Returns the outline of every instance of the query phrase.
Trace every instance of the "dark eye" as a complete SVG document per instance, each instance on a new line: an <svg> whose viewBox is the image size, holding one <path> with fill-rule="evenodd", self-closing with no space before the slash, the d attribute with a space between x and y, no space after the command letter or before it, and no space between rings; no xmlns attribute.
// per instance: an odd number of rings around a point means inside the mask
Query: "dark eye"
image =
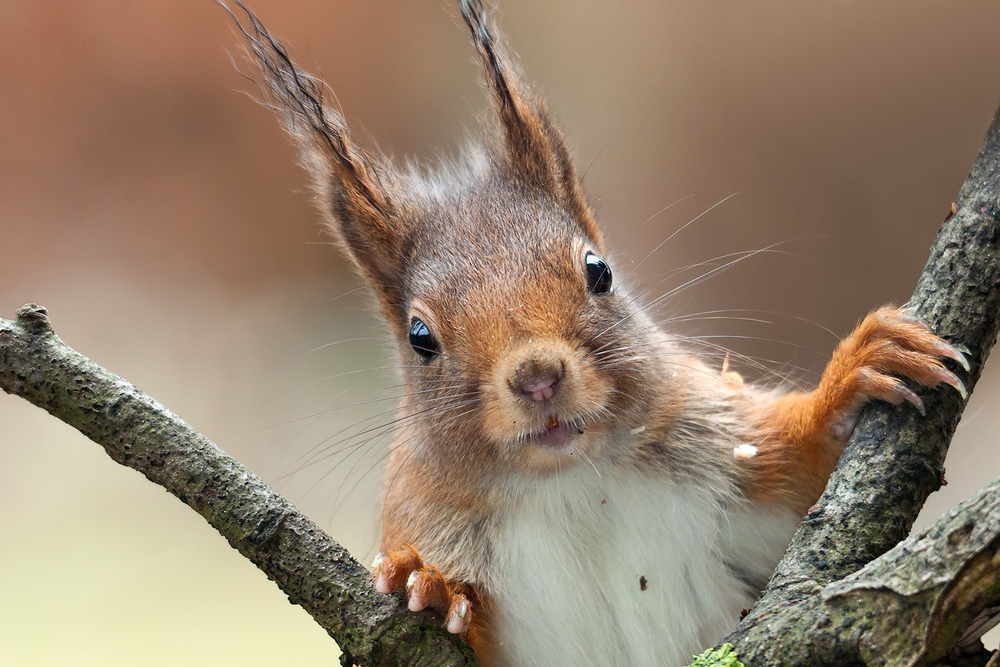
<svg viewBox="0 0 1000 667"><path fill-rule="evenodd" d="M428 362L438 355L441 351L440 344L424 322L418 318L413 317L411 321L411 326L409 334L409 342L413 350L421 359L424 363Z"/></svg>
<svg viewBox="0 0 1000 667"><path fill-rule="evenodd" d="M585 265L587 285L589 291L595 293L605 293L611 291L612 281L612 276L611 269L605 261L593 253L588 251L585 256Z"/></svg>

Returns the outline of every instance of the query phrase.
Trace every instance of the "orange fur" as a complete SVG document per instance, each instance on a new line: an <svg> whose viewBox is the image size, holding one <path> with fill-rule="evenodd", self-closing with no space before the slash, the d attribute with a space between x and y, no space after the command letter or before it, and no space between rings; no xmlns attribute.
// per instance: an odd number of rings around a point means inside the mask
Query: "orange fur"
<svg viewBox="0 0 1000 667"><path fill-rule="evenodd" d="M764 438L758 446L758 455L746 463L754 476L747 486L748 497L757 502L784 501L802 514L819 498L837 461L859 411L866 402L875 399L897 404L907 401L919 401L900 378L907 378L929 388L942 382L957 383L957 379L939 361L946 345L923 324L899 309L887 306L873 311L838 346L825 369L817 389L809 393L795 392L775 397L766 397L759 409L757 418Z"/></svg>

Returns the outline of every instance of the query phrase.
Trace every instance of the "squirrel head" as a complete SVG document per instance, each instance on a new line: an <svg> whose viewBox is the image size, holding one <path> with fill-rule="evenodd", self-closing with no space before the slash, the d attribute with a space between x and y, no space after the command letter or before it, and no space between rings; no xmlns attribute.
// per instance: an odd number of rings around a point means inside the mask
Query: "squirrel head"
<svg viewBox="0 0 1000 667"><path fill-rule="evenodd" d="M461 15L470 29L496 114L487 145L470 151L462 163L428 171L399 169L384 157L355 146L342 116L323 103L324 84L301 70L248 10L249 25L243 30L287 129L299 144L301 160L311 176L330 229L377 294L382 312L397 337L409 395L403 400L398 441L408 443L428 461L450 469L502 468L542 474L599 453L611 432L636 430L659 395L649 385L658 364L649 320L630 300L616 293L611 266L603 259L604 241L585 197L564 138L541 101L521 81L514 61L494 35L481 0L460 0Z"/></svg>

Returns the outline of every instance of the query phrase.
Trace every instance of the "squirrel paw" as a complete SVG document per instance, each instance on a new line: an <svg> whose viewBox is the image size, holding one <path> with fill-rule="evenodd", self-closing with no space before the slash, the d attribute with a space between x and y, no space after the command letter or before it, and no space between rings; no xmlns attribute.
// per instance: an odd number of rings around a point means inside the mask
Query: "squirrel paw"
<svg viewBox="0 0 1000 667"><path fill-rule="evenodd" d="M455 592L438 569L432 566L425 566L417 551L408 544L397 552L379 552L371 566L375 589L384 594L405 590L408 607L413 612L429 609L443 617L447 631L454 634L466 633L472 616L472 605L465 595Z"/></svg>
<svg viewBox="0 0 1000 667"><path fill-rule="evenodd" d="M819 390L821 398L825 399L832 418L829 423L829 433L839 440L846 440L852 433L862 406L870 399L880 399L896 405L908 401L924 414L924 403L899 377L906 378L926 387L934 387L942 383L952 386L966 399L967 393L963 382L942 364L942 358L951 358L968 371L969 365L963 353L933 333L925 323L897 308L884 307L870 313L852 334L842 342L824 373Z"/></svg>

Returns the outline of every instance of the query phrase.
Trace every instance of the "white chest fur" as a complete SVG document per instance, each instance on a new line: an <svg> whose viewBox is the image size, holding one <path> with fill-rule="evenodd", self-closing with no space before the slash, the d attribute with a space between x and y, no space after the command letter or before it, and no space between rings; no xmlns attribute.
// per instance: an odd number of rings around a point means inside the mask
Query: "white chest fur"
<svg viewBox="0 0 1000 667"><path fill-rule="evenodd" d="M581 467L528 488L506 511L494 544L503 548L494 554L495 569L492 590L503 613L497 628L503 664L523 666L670 666L687 664L693 654L711 646L738 622L740 609L750 606L756 593L746 579L765 580L785 547L798 520L793 515L723 509L715 498L695 487L678 487L623 471L602 471L601 477L590 467Z"/></svg>

